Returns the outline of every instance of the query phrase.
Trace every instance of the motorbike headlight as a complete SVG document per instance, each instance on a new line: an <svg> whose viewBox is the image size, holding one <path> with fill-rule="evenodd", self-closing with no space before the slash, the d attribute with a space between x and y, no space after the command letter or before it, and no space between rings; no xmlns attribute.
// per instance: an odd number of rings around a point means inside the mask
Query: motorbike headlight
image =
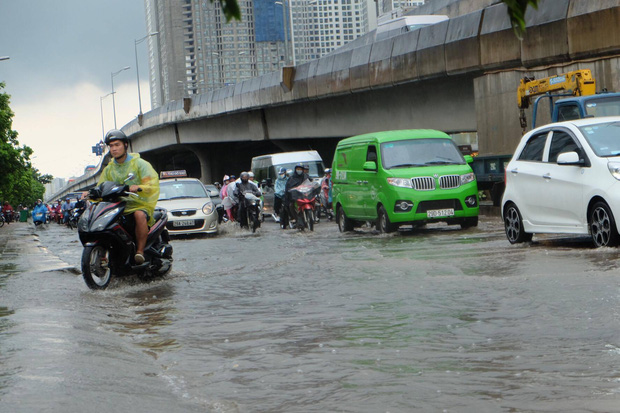
<svg viewBox="0 0 620 413"><path fill-rule="evenodd" d="M399 187L412 188L413 186L412 182L410 179L402 178L387 178L387 181L390 185Z"/></svg>
<svg viewBox="0 0 620 413"><path fill-rule="evenodd" d="M120 211L120 207L116 207L118 208L114 208L104 214L101 218L103 219L107 219L114 216L115 215Z"/></svg>
<svg viewBox="0 0 620 413"><path fill-rule="evenodd" d="M468 173L463 175L461 175L461 185L465 185L466 184L474 181L475 179L475 175L472 171L472 173Z"/></svg>
<svg viewBox="0 0 620 413"><path fill-rule="evenodd" d="M206 203L202 208L202 210L205 215L209 215L213 212L214 208L214 207L213 203Z"/></svg>
<svg viewBox="0 0 620 413"><path fill-rule="evenodd" d="M608 162L608 168L611 174L615 179L620 180L620 163L618 162Z"/></svg>

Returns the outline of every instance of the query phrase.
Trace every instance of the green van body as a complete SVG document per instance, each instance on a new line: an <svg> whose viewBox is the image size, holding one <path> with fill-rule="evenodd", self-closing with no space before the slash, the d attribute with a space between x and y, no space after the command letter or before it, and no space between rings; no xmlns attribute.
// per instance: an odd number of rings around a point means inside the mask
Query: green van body
<svg viewBox="0 0 620 413"><path fill-rule="evenodd" d="M383 210L387 216L387 228L378 228L387 232L397 229L398 225L443 221L465 227L477 225L479 206L477 183L470 165L471 157L463 157L449 135L435 130L401 130L366 134L343 139L337 145L332 166L333 204L337 214L341 211L349 231L356 222L377 220ZM425 158L423 162L417 160L416 166L401 166L408 164L400 162L388 168L384 152L398 148L416 147L426 142L431 146L442 146L452 153L451 144L457 152L450 156L457 161L441 161L441 157L431 154L420 153L419 157ZM396 157L408 157L401 151ZM400 142L420 139L425 140L418 142ZM428 139L444 140L435 142Z"/></svg>

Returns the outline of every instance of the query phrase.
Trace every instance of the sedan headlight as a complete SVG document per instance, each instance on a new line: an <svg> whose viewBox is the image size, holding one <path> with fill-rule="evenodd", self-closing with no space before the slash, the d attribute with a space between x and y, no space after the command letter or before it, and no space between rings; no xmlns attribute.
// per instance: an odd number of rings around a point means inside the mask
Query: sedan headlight
<svg viewBox="0 0 620 413"><path fill-rule="evenodd" d="M620 180L620 163L618 162L608 162L608 168L611 174L615 179Z"/></svg>
<svg viewBox="0 0 620 413"><path fill-rule="evenodd" d="M214 207L213 203L206 203L202 208L203 213L206 215L208 215L212 213L214 209Z"/></svg>
<svg viewBox="0 0 620 413"><path fill-rule="evenodd" d="M468 173L460 176L461 180L461 185L465 185L466 184L474 181L475 179L475 175L472 171L472 173Z"/></svg>
<svg viewBox="0 0 620 413"><path fill-rule="evenodd" d="M387 178L387 181L389 185L400 187L411 188L413 187L412 182L410 179L402 178Z"/></svg>

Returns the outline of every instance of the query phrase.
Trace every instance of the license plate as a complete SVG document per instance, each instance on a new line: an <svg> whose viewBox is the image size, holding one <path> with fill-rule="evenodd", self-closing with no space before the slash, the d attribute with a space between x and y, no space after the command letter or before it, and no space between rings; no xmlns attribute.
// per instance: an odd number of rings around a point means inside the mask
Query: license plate
<svg viewBox="0 0 620 413"><path fill-rule="evenodd" d="M428 210L427 213L427 217L430 218L444 217L453 216L454 214L454 209L441 209L439 210Z"/></svg>
<svg viewBox="0 0 620 413"><path fill-rule="evenodd" d="M193 226L195 225L195 221L193 220L178 220L171 222L173 223L173 227L184 227Z"/></svg>

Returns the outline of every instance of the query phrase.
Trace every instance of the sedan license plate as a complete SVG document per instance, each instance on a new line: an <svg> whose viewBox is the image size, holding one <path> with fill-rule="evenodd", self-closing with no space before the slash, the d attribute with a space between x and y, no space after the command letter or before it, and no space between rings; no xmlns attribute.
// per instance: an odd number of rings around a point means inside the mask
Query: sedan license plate
<svg viewBox="0 0 620 413"><path fill-rule="evenodd" d="M427 213L427 217L430 218L444 217L453 216L454 214L454 209L453 208L451 209L428 210Z"/></svg>
<svg viewBox="0 0 620 413"><path fill-rule="evenodd" d="M173 221L173 227L186 227L193 226L195 225L195 221L193 220L175 220L177 221Z"/></svg>

